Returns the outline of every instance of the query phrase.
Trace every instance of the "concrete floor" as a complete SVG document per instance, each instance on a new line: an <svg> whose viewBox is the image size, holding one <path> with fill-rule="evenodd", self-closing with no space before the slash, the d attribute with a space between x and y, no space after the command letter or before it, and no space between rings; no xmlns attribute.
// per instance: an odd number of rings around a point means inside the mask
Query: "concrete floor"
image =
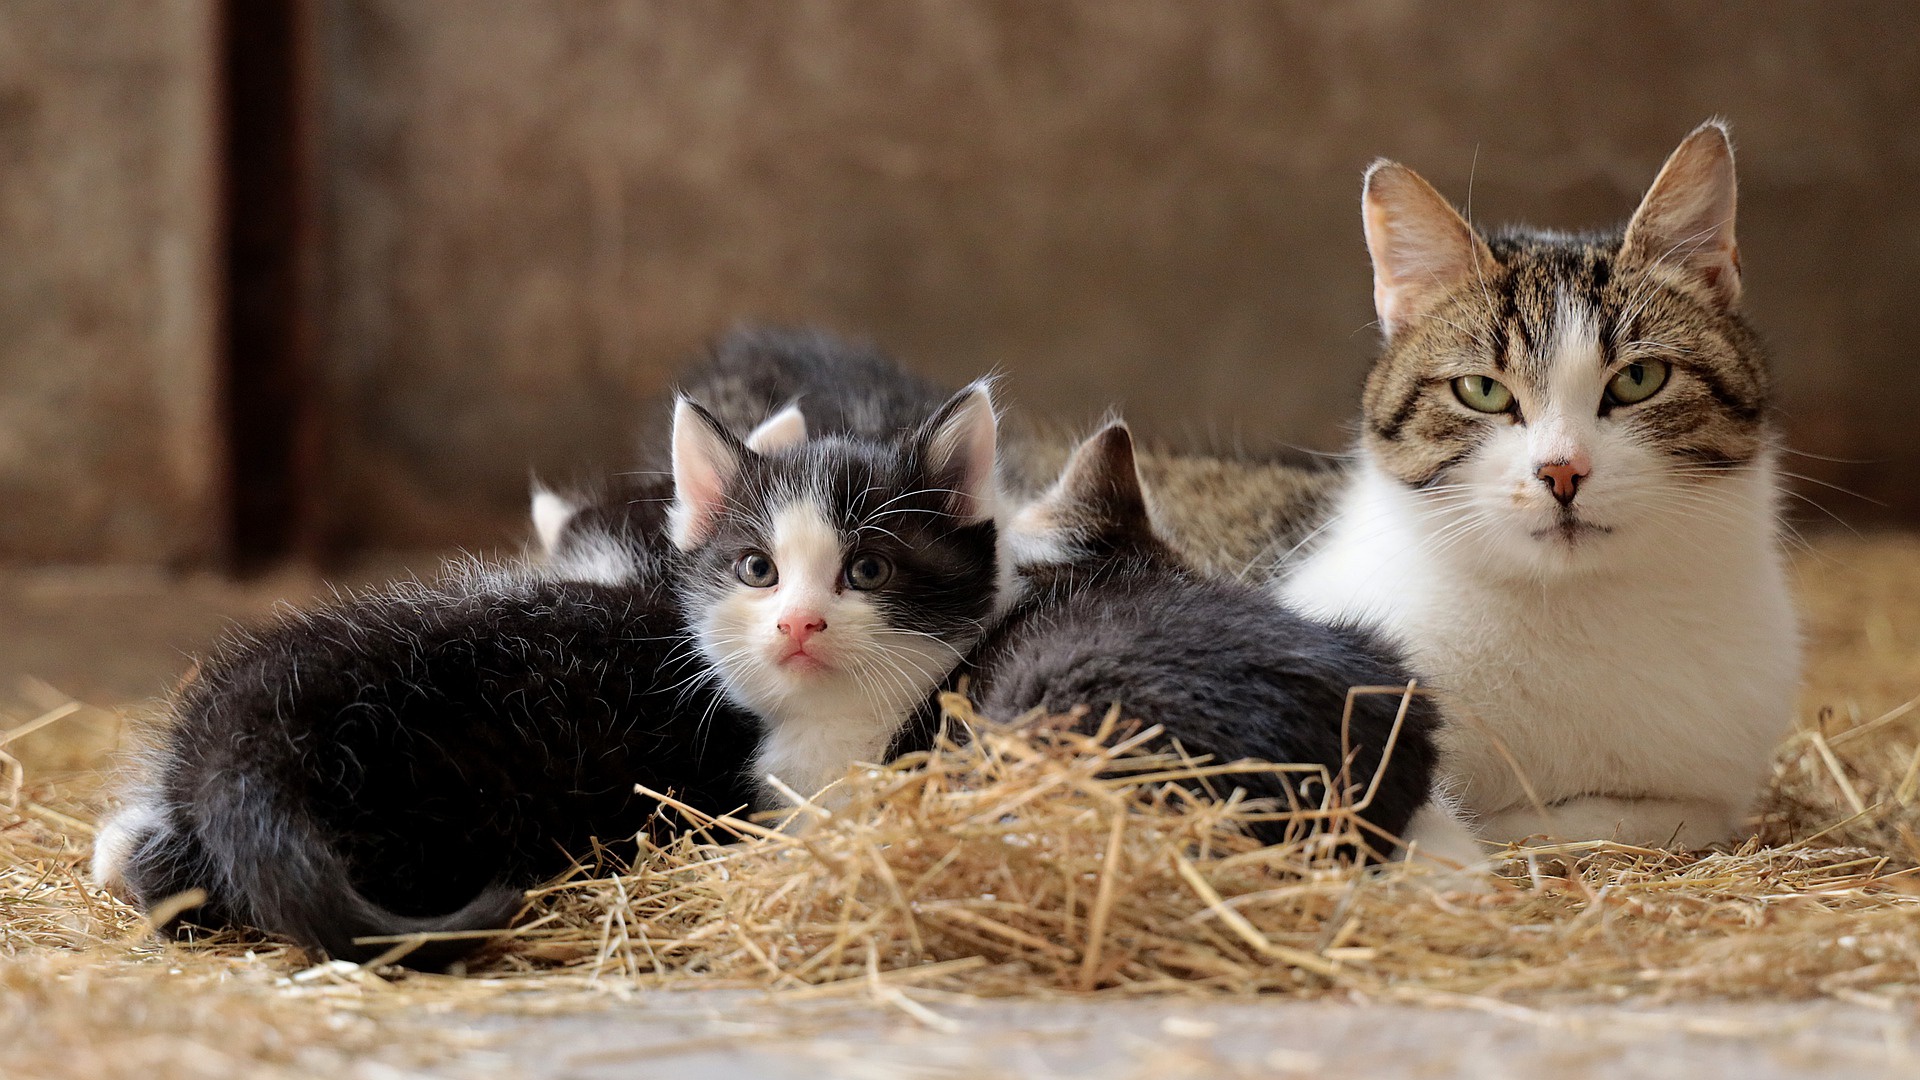
<svg viewBox="0 0 1920 1080"><path fill-rule="evenodd" d="M1917 1016L1825 1001L1793 1005L1694 1005L1681 1008L1463 1009L1273 1001L1228 1005L1202 1001L982 1002L921 996L908 1005L770 1003L759 995L700 992L657 994L558 1015L528 1015L539 1003L524 998L520 1011L474 1017L420 1016L420 1022L482 1029L491 1048L447 1065L443 1076L495 1075L590 1079L632 1076L792 1078L1201 1077L1324 1075L1421 1078L1604 1077L1867 1078L1920 1075L1920 1052L1910 1048ZM214 577L130 572L0 571L0 710L22 719L68 695L104 705L152 701L234 620L258 619L280 600L305 602L326 592L317 576L290 572L240 585ZM380 580L405 565L432 566L426 559L381 561L341 578L352 583ZM68 734L68 765L92 766ZM96 748L109 746L115 732L100 731Z"/></svg>
<svg viewBox="0 0 1920 1080"><path fill-rule="evenodd" d="M1863 1080L1920 1075L1920 1049L1913 1045L1916 1017L1827 1002L1792 1005L1715 1005L1668 1009L1587 1007L1543 1011L1514 1007L1495 1013L1464 1009L1306 1002L1227 1004L1206 1001L1010 1002L943 1003L926 997L924 1018L880 1008L770 1006L755 994L667 994L603 1011L483 1024L504 1037L497 1050L480 1056L518 1076L591 1080L647 1075L679 1080L857 1078L1134 1078L1344 1076L1430 1080L1615 1077L1766 1080L1843 1077Z"/></svg>

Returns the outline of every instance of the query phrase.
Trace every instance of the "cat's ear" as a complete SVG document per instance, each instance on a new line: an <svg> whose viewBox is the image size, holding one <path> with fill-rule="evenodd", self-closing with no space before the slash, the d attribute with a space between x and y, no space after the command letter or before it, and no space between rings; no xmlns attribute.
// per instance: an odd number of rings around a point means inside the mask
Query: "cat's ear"
<svg viewBox="0 0 1920 1080"><path fill-rule="evenodd" d="M541 486L536 483L531 497L531 515L537 538L544 553L548 555L554 555L567 526L578 512L579 507L568 499Z"/></svg>
<svg viewBox="0 0 1920 1080"><path fill-rule="evenodd" d="M1732 306L1740 295L1740 267L1735 235L1736 179L1732 146L1725 126L1717 121L1709 121L1691 133L1669 157L1628 225L1620 257L1623 264L1647 268L1663 265L1691 271L1723 305Z"/></svg>
<svg viewBox="0 0 1920 1080"><path fill-rule="evenodd" d="M711 537L728 490L736 478L749 451L707 411L684 397L676 400L672 438L672 467L676 493L669 517L671 542L683 550L692 550Z"/></svg>
<svg viewBox="0 0 1920 1080"><path fill-rule="evenodd" d="M745 438L745 446L758 454L774 454L803 443L807 437L806 422L797 403L792 403L764 420Z"/></svg>
<svg viewBox="0 0 1920 1080"><path fill-rule="evenodd" d="M1144 537L1152 535L1152 525L1137 468L1131 432L1123 422L1115 421L1080 444L1072 454L1051 497L1062 517L1082 524L1086 530L1110 537Z"/></svg>
<svg viewBox="0 0 1920 1080"><path fill-rule="evenodd" d="M1452 291L1488 272L1495 260L1485 242L1451 204L1423 178L1404 165L1382 159L1374 163L1366 173L1363 195L1363 226L1374 273L1376 310L1383 334L1390 339Z"/></svg>
<svg viewBox="0 0 1920 1080"><path fill-rule="evenodd" d="M924 426L919 436L929 469L951 490L950 509L956 516L970 523L994 518L997 508L997 486L995 472L997 420L988 381L980 380L962 390L941 407Z"/></svg>

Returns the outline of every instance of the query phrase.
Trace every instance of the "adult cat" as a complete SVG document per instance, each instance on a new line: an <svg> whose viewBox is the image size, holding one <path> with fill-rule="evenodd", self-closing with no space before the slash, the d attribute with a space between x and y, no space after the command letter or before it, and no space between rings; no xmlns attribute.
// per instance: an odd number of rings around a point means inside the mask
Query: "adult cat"
<svg viewBox="0 0 1920 1080"><path fill-rule="evenodd" d="M1479 837L1510 842L1538 835L1696 848L1739 838L1772 749L1788 728L1799 669L1799 638L1781 545L1769 370L1741 310L1733 156L1725 128L1708 122L1672 154L1623 233L1573 235L1521 229L1482 235L1410 168L1383 160L1368 170L1363 207L1384 348L1366 381L1360 447L1328 520L1279 574L1277 593L1308 614L1367 625L1402 645L1447 702L1442 769Z"/></svg>

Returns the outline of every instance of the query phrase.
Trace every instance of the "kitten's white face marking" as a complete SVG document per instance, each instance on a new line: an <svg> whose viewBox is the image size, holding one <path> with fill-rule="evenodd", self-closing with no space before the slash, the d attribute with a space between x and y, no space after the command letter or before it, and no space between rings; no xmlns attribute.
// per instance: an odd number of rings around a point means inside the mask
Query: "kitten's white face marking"
<svg viewBox="0 0 1920 1080"><path fill-rule="evenodd" d="M1615 567L1622 547L1646 536L1659 518L1680 529L1695 501L1685 493L1686 482L1659 448L1636 436L1633 427L1598 414L1608 380L1615 372L1605 367L1597 318L1585 305L1563 295L1557 308L1553 336L1545 351L1549 364L1544 388L1520 378L1507 383L1526 421L1497 426L1439 488L1419 493L1434 540L1492 567L1528 575L1569 573ZM1542 467L1567 462L1581 477L1571 502L1563 507L1541 475Z"/></svg>
<svg viewBox="0 0 1920 1080"><path fill-rule="evenodd" d="M802 499L775 510L768 533L778 582L763 589L741 583L699 617L698 643L738 702L767 720L767 737L755 763L759 773L773 775L806 796L841 777L852 761L878 762L906 713L924 699L957 661L953 648L926 635L892 627L872 594L845 585L845 561L853 551L816 503Z"/></svg>

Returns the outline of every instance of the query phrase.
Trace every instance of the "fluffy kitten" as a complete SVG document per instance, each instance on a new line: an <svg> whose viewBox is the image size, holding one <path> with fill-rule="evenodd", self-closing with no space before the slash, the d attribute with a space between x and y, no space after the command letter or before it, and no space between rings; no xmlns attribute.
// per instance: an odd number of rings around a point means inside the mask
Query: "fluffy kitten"
<svg viewBox="0 0 1920 1080"><path fill-rule="evenodd" d="M760 737L757 724L700 680L679 603L656 572L648 584L611 586L559 581L475 564L455 566L432 584L410 583L285 618L228 644L203 663L172 706L172 722L146 757L144 777L96 842L94 878L145 908L195 887L208 893L206 905L186 917L196 925L245 924L340 958L366 960L389 947L355 942L365 936L504 927L521 905L522 890L567 869L596 839L621 842L643 831L662 843L679 827L678 815L633 792L639 782L714 814L736 811L753 800L748 764ZM470 939L430 943L404 958L412 966L441 967L474 947Z"/></svg>
<svg viewBox="0 0 1920 1080"><path fill-rule="evenodd" d="M678 821L632 790L637 782L715 814L769 801L760 781L769 774L810 795L859 760L880 760L899 728L981 635L1004 590L993 515L994 412L984 387L959 393L918 428L890 441L829 437L794 445L792 430L751 450L690 401L677 405L673 447L674 497L663 523L669 542L610 543L583 528L573 539L604 554L604 581L568 580L564 564L535 574L464 569L431 586L413 585L301 614L219 652L184 690L141 782L96 845L95 879L147 907L197 886L210 895L195 924L243 923L347 959L381 953L357 937L505 926L526 887L562 870L596 838L621 839L646 828L664 840ZM414 966L441 966L471 946L439 941L406 957Z"/></svg>
<svg viewBox="0 0 1920 1080"><path fill-rule="evenodd" d="M1402 685L1410 678L1394 654L1363 631L1324 627L1295 617L1255 589L1204 578L1154 536L1126 428L1114 426L1083 445L1063 470L1056 457L1044 495L1007 519L1005 533L1026 594L969 660L968 673L988 715L1014 717L1039 704L1061 712L1074 705L1121 700L1132 713L1164 726L1192 752L1219 758L1318 763L1340 771L1339 719L1349 685ZM740 432L798 401L806 416L791 428L875 435L905 428L941 391L874 350L815 334L761 330L735 334L686 382L703 396L726 402L726 428ZM1367 819L1390 834L1401 834L1426 796L1431 762L1431 706L1417 697ZM1371 779L1400 699L1369 695L1358 699L1350 735L1357 755L1349 775ZM1209 459L1150 458L1146 468L1202 484L1216 471ZM1237 776L1258 797L1284 801L1290 792L1278 774ZM1476 849L1444 844L1436 854L1456 861L1477 862ZM1036 476L1047 466L1031 453L1019 456L1025 471ZM1318 481L1297 482L1288 474L1288 490L1313 489ZM894 749L930 736L924 726ZM842 756L830 764L837 774L846 767Z"/></svg>
<svg viewBox="0 0 1920 1080"><path fill-rule="evenodd" d="M908 371L875 347L811 329L749 326L734 330L715 343L708 356L680 378L681 394L695 401L752 449L771 454L803 441L809 433L885 441L897 440L945 404L954 393ZM537 486L532 501L532 517L540 553L558 573L597 581L619 573L622 551L633 546L654 550L665 541L664 517L672 500L671 435L650 413L637 438L638 470L613 477L594 488L563 495Z"/></svg>
<svg viewBox="0 0 1920 1080"><path fill-rule="evenodd" d="M1090 706L1089 726L1117 701L1127 717L1162 726L1188 752L1226 762L1247 759L1321 766L1356 799L1379 774L1379 783L1361 816L1381 832L1368 840L1389 851L1428 798L1434 758L1434 710L1424 696L1413 696L1396 736L1399 695L1358 695L1345 733L1340 724L1349 687L1406 685L1413 678L1393 650L1365 629L1320 624L1291 613L1260 588L1200 575L1155 535L1135 467L1132 441L1125 426L1113 423L1077 449L1051 491L1021 511L1016 527L1047 540L1053 559L1021 568L1026 587L1020 601L957 672L984 715L1008 722L1041 708L1054 715ZM1303 774L1247 773L1218 778L1214 783L1278 805L1317 805L1326 792L1317 778L1302 789ZM1255 828L1269 844L1287 839L1284 822Z"/></svg>
<svg viewBox="0 0 1920 1080"><path fill-rule="evenodd" d="M980 638L1011 597L1011 568L1001 553L995 468L996 418L986 387L977 384L948 399L932 416L888 440L826 434L771 453L754 452L707 411L683 399L677 407L673 438L673 501L667 533L688 562L686 594L698 647L731 700L762 718L765 733L755 769L808 796L841 776L852 761L880 761L902 724Z"/></svg>
<svg viewBox="0 0 1920 1080"><path fill-rule="evenodd" d="M1363 213L1385 346L1366 383L1360 449L1333 516L1278 585L1279 596L1323 618L1359 621L1400 643L1445 694L1444 771L1484 837L1511 842L1539 834L1697 848L1747 835L1744 815L1791 720L1800 646L1781 547L1770 380L1761 350L1740 309L1733 156L1725 129L1713 122L1695 131L1671 156L1623 233L1576 235L1517 230L1482 236L1421 178L1400 164L1378 162L1367 174Z"/></svg>
<svg viewBox="0 0 1920 1080"><path fill-rule="evenodd" d="M718 342L706 360L686 374L682 391L707 407L730 431L752 431L786 406L797 405L804 409L807 427L814 433L883 438L897 436L940 407L954 392L908 370L877 347L811 329L750 326L734 330Z"/></svg>
<svg viewBox="0 0 1920 1080"><path fill-rule="evenodd" d="M608 584L631 580L644 566L673 550L668 538L667 522L675 494L670 467L665 471L644 469L619 475L597 488L564 495L537 485L532 497L531 516L539 548L537 556L548 576ZM744 446L761 454L775 454L806 439L806 423L796 405L777 409L746 433Z"/></svg>

